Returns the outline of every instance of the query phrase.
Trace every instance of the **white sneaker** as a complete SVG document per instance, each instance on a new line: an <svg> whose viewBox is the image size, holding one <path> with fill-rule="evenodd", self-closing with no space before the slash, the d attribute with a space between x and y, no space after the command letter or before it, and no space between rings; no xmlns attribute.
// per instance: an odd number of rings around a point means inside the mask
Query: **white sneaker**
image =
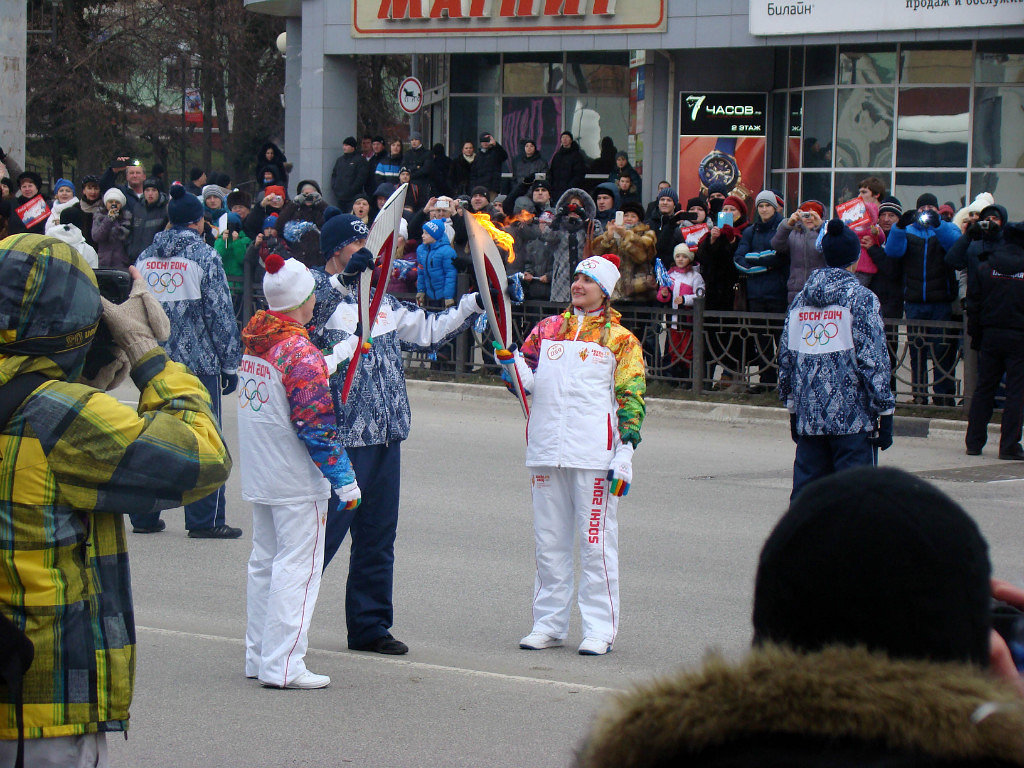
<svg viewBox="0 0 1024 768"><path fill-rule="evenodd" d="M521 649L532 650L539 650L556 647L560 647L564 644L564 640L539 632L534 632L521 639L519 645Z"/></svg>
<svg viewBox="0 0 1024 768"><path fill-rule="evenodd" d="M266 687L293 689L315 689L327 687L331 682L330 676L316 674L308 670L304 672L284 685L279 685L260 680L261 684Z"/></svg>
<svg viewBox="0 0 1024 768"><path fill-rule="evenodd" d="M581 643L578 649L579 655L603 655L607 653L611 650L611 644L603 640L592 638L585 638Z"/></svg>

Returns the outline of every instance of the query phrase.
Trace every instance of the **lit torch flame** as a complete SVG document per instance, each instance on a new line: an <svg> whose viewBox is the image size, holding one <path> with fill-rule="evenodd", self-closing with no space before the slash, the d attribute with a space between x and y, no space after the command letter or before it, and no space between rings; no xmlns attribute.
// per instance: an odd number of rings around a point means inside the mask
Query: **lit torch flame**
<svg viewBox="0 0 1024 768"><path fill-rule="evenodd" d="M487 213L471 213L477 221L487 232L491 238L499 248L508 252L507 262L512 264L515 258L514 247L514 240L513 236L496 227Z"/></svg>

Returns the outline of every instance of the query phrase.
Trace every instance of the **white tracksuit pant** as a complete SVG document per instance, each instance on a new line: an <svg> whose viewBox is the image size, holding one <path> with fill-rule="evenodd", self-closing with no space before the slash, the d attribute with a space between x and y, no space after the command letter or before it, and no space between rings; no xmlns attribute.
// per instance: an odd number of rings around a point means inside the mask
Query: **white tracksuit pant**
<svg viewBox="0 0 1024 768"><path fill-rule="evenodd" d="M305 672L304 656L307 648L307 633L319 591L324 556L324 538L328 501L324 500L277 505L253 504L253 549L248 563L246 653L246 676L256 676L263 682L283 686Z"/></svg>
<svg viewBox="0 0 1024 768"><path fill-rule="evenodd" d="M617 523L616 515L618 498L608 493L606 471L544 467L532 467L531 473L537 568L535 587L533 632L541 632L563 640L567 636L574 577L574 539L578 535L580 543L581 574L578 595L584 637L599 639L613 644L616 635L619 607L618 578Z"/></svg>

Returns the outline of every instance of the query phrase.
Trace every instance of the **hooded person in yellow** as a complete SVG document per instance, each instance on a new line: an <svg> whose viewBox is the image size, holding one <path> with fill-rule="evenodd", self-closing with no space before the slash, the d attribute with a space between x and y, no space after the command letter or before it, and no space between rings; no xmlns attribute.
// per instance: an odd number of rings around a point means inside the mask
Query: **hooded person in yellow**
<svg viewBox="0 0 1024 768"><path fill-rule="evenodd" d="M206 494L226 480L232 464L209 406L209 395L185 366L170 361L156 341L167 330L166 318L137 275L129 300L117 305L101 300L93 271L76 250L55 238L24 234L0 240L0 388L0 400L11 395L10 382L35 376L28 394L0 430L0 612L26 633L35 646L35 658L23 682L25 765L70 765L81 754L97 755L95 764L106 765L105 733L127 730L134 681L135 630L123 514L175 507ZM125 354L140 395L137 411L78 381L101 316L114 342ZM12 765L17 744L16 713L6 686L0 683L0 764Z"/></svg>

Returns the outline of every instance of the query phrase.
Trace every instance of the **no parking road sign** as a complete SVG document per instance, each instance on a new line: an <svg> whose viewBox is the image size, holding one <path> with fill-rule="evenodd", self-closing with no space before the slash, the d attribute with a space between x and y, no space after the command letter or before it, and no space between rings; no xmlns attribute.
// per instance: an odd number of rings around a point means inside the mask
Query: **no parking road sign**
<svg viewBox="0 0 1024 768"><path fill-rule="evenodd" d="M416 113L421 109L423 102L423 88L421 82L416 78L411 76L404 79L401 83L399 89L398 99L401 109L410 115Z"/></svg>

